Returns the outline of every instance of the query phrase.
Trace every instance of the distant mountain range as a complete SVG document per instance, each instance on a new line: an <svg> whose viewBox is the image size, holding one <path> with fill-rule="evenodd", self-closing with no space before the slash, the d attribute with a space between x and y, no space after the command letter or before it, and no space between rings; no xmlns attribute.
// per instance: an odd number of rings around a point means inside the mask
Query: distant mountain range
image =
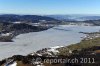
<svg viewBox="0 0 100 66"><path fill-rule="evenodd" d="M98 15L41 15L43 16L39 15L23 15L9 14L2 14L4 15L0 15L0 22L11 22L9 23L14 22L18 22L31 23L29 22L34 23L42 22L45 23L53 23L51 24L55 23L53 24L62 23L63 21L66 22L72 22L79 23L80 22L85 23L83 22L87 23L91 23L95 25L100 25L100 16Z"/></svg>
<svg viewBox="0 0 100 66"><path fill-rule="evenodd" d="M18 21L23 22L34 22L32 23L43 21L81 21L94 20L100 20L100 16L98 15L42 15L44 16L38 15L23 15L9 14L2 14L4 15L0 15L0 22L18 22L16 21L20 22Z"/></svg>
<svg viewBox="0 0 100 66"><path fill-rule="evenodd" d="M100 16L98 15L45 15L48 17L54 18L58 20L73 21L80 21L93 20L99 20L100 18Z"/></svg>
<svg viewBox="0 0 100 66"><path fill-rule="evenodd" d="M36 15L22 15L8 14L2 14L4 15L0 15L0 22L18 22L16 21L25 22L34 22L32 23L37 22L38 22L42 20L49 21L56 21L58 20L50 17Z"/></svg>

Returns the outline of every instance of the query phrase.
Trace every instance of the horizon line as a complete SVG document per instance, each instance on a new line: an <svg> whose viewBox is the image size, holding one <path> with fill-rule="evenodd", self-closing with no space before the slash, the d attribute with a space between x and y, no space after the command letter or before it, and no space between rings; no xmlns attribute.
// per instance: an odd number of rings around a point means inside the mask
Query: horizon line
<svg viewBox="0 0 100 66"><path fill-rule="evenodd" d="M27 14L15 13L0 13L0 15L8 15L6 14L11 15L9 14L14 15L43 15L41 16L50 15L83 15L94 16L92 15L96 16L100 16L100 14Z"/></svg>

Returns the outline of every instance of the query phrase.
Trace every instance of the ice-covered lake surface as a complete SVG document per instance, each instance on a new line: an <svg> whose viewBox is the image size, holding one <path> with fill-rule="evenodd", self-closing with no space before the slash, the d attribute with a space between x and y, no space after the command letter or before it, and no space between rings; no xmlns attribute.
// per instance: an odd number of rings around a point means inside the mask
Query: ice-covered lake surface
<svg viewBox="0 0 100 66"><path fill-rule="evenodd" d="M68 45L77 43L81 41L82 40L81 36L82 37L86 35L78 32L96 32L100 31L100 26L86 26L70 25L60 25L55 27L54 27L45 31L37 32L33 32L25 34L23 34L16 36L13 40L15 41L13 42L0 42L0 60L6 58L17 54L20 55L18 54L22 55L26 55L33 52L34 51L41 50L39 49L45 48L57 46L66 46Z"/></svg>

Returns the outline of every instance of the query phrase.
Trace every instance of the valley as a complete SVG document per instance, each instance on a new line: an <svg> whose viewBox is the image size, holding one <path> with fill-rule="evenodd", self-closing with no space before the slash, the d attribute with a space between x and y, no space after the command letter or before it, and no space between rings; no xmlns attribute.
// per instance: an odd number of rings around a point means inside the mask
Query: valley
<svg viewBox="0 0 100 66"><path fill-rule="evenodd" d="M3 17L1 22L0 23L0 59L1 60L0 63L2 66L5 62L5 59L11 60L9 61L11 62L7 61L8 65L9 65L13 63L16 64L14 65L18 64L18 66L20 66L20 64L28 66L39 65L39 64L46 65L44 64L46 63L42 63L36 64L35 61L33 65L31 65L32 59L40 57L42 60L50 58L52 59L57 58L61 58L59 59L66 58L73 58L77 57L79 60L80 57L86 57L90 58L87 55L91 56L92 59L95 54L95 58L97 59L99 54L99 50L100 42L99 43L100 35L100 27L98 23L99 21L99 19L96 23L95 20L86 21L63 21L52 18L42 16L39 18L40 16L37 17L38 19L34 21L32 19L28 19L31 21L27 21L26 17L30 18L29 17L29 15L23 17L21 16L16 16L19 20L15 20L17 19L15 18L14 22L8 20L12 17L8 15L8 16L6 15L7 20L5 20L5 16ZM57 66L66 66L66 64L61 64L57 63ZM68 63L67 65L73 66L74 65L81 65L79 64L72 64ZM48 66L48 65L53 66L53 65L54 64L46 64ZM86 55L82 56L84 53L88 53ZM98 65L98 60L96 60L96 64ZM30 16L32 18L37 16ZM13 17L16 17L15 16L14 14ZM21 17L21 21L19 18ZM42 17L43 20L41 20ZM81 52L84 51L83 53ZM89 64L84 64L87 65ZM91 23L89 22L91 21ZM8 18L9 16L9 19ZM49 19L51 20L48 20ZM91 50L92 49L94 50Z"/></svg>

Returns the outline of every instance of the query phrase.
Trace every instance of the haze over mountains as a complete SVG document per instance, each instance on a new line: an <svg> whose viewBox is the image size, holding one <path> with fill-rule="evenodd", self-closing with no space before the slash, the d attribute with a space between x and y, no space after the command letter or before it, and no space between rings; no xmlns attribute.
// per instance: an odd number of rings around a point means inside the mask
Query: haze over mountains
<svg viewBox="0 0 100 66"><path fill-rule="evenodd" d="M92 20L96 20L100 19L100 15L46 15L49 17L54 18L59 20L72 21L79 21Z"/></svg>

